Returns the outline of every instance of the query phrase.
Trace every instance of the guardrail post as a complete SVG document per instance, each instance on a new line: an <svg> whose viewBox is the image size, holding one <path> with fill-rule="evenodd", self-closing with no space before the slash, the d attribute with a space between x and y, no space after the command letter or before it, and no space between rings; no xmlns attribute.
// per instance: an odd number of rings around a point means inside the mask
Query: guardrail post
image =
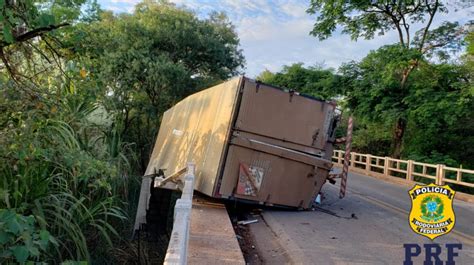
<svg viewBox="0 0 474 265"><path fill-rule="evenodd" d="M191 218L192 202L194 187L194 179L195 163L188 163L186 173L184 177L184 186L182 192L181 198L177 200L175 205L173 227L169 243L164 262L164 264L171 265L183 265L187 264L187 256L189 241L190 219Z"/></svg>
<svg viewBox="0 0 474 265"><path fill-rule="evenodd" d="M436 184L439 185L443 185L444 183L443 181L445 173L444 170L444 165L438 164L436 170Z"/></svg>
<svg viewBox="0 0 474 265"><path fill-rule="evenodd" d="M194 176L195 172L195 163L191 162L188 162L187 165L186 177L190 176Z"/></svg>
<svg viewBox="0 0 474 265"><path fill-rule="evenodd" d="M407 172L406 179L412 181L413 181L413 160L408 160L407 163Z"/></svg>
<svg viewBox="0 0 474 265"><path fill-rule="evenodd" d="M389 176L389 157L385 157L384 164L384 174L385 176Z"/></svg>
<svg viewBox="0 0 474 265"><path fill-rule="evenodd" d="M350 167L355 167L356 163L355 165L355 154L356 153L352 152L350 154L350 164L349 162Z"/></svg>
<svg viewBox="0 0 474 265"><path fill-rule="evenodd" d="M462 166L461 164L459 169L461 170L457 170L456 176L456 180L457 182L461 182L462 178L462 174L461 169L462 171Z"/></svg>
<svg viewBox="0 0 474 265"><path fill-rule="evenodd" d="M195 164L193 163L188 163L187 166L187 171L184 177L184 185L181 198L185 199L192 200L194 188L194 178Z"/></svg>
<svg viewBox="0 0 474 265"><path fill-rule="evenodd" d="M366 165L365 170L368 174L371 170L371 159L372 159L371 155L367 154L366 157Z"/></svg>

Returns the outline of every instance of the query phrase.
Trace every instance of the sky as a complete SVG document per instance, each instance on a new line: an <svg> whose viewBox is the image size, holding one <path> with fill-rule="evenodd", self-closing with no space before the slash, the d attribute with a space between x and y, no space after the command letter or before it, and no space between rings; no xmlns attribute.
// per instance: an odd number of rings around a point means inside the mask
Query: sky
<svg viewBox="0 0 474 265"><path fill-rule="evenodd" d="M199 17L206 18L211 11L224 11L235 26L237 31L246 61L244 72L249 77L254 77L266 69L275 72L281 70L282 66L300 62L308 66L317 65L325 67L331 67L337 69L342 63L354 60L360 60L371 50L376 49L380 46L397 42L398 38L395 31L388 32L382 36L377 36L371 40L362 40L352 41L349 36L336 32L328 40L320 41L315 37L309 35L315 21L315 16L306 13L310 0L177 0L170 0L178 6L185 6L195 12ZM459 21L464 24L474 15L474 7L457 10L451 5L449 14L438 14L433 22L433 29L444 21ZM102 8L110 10L116 13L127 12L133 12L134 5L141 0L97 0Z"/></svg>

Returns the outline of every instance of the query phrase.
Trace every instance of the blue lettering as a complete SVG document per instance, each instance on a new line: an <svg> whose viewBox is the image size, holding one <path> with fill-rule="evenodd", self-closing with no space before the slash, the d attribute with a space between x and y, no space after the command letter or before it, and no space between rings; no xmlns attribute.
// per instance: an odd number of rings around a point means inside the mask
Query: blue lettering
<svg viewBox="0 0 474 265"><path fill-rule="evenodd" d="M421 247L417 244L404 244L405 252L405 259L403 263L403 265L413 265L412 258L413 257L419 256L421 253ZM414 252L412 251L413 249L414 251Z"/></svg>
<svg viewBox="0 0 474 265"><path fill-rule="evenodd" d="M454 252L454 248L456 248L460 250L462 249L462 244L446 244L447 252L447 258L446 265L455 265L454 257L455 257L459 255L459 252Z"/></svg>
<svg viewBox="0 0 474 265"><path fill-rule="evenodd" d="M426 265L442 265L443 263L439 256L440 255L442 250L440 246L437 244L424 244L425 252L425 260L423 264ZM434 263L433 263L432 259L434 259ZM434 252L432 251L434 248Z"/></svg>

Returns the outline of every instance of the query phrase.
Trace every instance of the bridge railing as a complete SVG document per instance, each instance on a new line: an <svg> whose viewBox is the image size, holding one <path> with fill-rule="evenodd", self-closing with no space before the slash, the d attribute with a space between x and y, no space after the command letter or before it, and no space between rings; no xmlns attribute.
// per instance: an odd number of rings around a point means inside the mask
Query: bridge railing
<svg viewBox="0 0 474 265"><path fill-rule="evenodd" d="M433 164L418 162L411 160L393 159L395 158L377 156L366 154L351 152L350 161L350 170L368 175L375 175L389 177L402 178L411 181L416 181L422 179L427 179L438 185L444 185L445 183L449 183L467 187L474 188L474 170L450 167L440 164ZM344 162L344 151L340 150L334 150L332 158L335 164L342 166ZM472 179L467 180L468 176Z"/></svg>
<svg viewBox="0 0 474 265"><path fill-rule="evenodd" d="M195 165L192 163L188 163L187 167L187 171L184 177L184 186L182 192L181 198L176 201L174 212L174 218L173 227L165 258L164 264L182 265L187 264L187 256L189 241L190 217L191 217L192 203L194 187L194 181L195 177L194 173Z"/></svg>

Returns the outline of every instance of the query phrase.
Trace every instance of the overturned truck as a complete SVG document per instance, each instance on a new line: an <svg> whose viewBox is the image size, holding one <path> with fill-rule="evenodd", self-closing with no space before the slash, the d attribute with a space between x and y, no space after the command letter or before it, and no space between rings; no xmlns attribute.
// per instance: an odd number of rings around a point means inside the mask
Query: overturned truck
<svg viewBox="0 0 474 265"><path fill-rule="evenodd" d="M258 82L245 77L239 77L191 95L181 101L164 113L155 146L145 174L149 176L158 176L155 180L146 178L143 180L139 208L146 208L150 186L173 189L177 186L171 182L158 184L157 180L169 179L180 174L188 161L195 162L195 190L211 197L249 201L267 205L277 205L301 208L309 208L325 182L332 166L331 160L336 123L334 103L325 101ZM137 221L140 217L138 212Z"/></svg>

